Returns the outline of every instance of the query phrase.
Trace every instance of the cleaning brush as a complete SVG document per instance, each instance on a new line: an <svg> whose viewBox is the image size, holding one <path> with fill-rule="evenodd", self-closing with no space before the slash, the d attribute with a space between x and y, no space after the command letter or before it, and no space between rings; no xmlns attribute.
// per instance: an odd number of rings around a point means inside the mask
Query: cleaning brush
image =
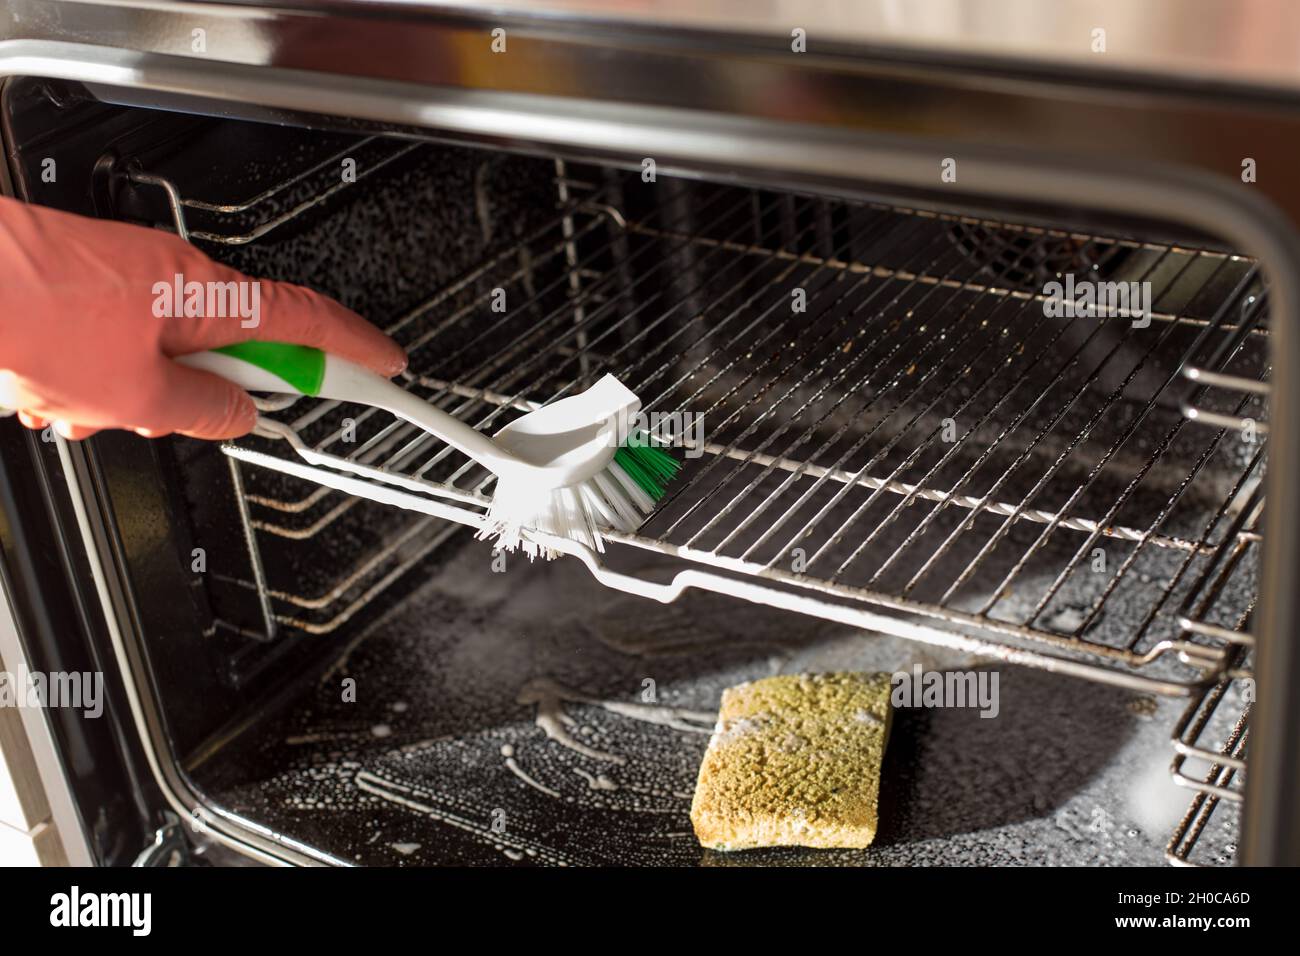
<svg viewBox="0 0 1300 956"><path fill-rule="evenodd" d="M489 437L392 382L349 361L314 348L282 343L253 341L180 357L178 362L214 373L250 391L290 392L377 407L394 414L460 450L497 476L485 522L476 536L510 552L520 548L531 557L553 558L557 554L528 535L528 530L563 537L603 552L602 530L633 532L652 511L681 465L645 433L628 427L640 409L640 400L615 377L607 374L584 392L558 400L522 416Z"/></svg>

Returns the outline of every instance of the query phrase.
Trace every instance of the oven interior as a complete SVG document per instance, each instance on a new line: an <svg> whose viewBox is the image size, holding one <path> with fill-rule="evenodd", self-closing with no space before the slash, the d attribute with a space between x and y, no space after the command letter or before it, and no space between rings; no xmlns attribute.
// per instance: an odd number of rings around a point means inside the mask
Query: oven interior
<svg viewBox="0 0 1300 956"><path fill-rule="evenodd" d="M18 80L4 91L7 144L18 184L32 201L182 232L207 253L253 275L299 282L334 296L394 335L412 357L402 384L485 430L614 372L665 422L684 470L652 518L595 557L601 573L641 583L641 595L610 588L577 559L531 562L472 539L491 476L386 414L331 402L266 400L260 434L226 445L105 435L88 443L138 612L139 641L173 761L210 808L274 833L319 860L360 864L793 864L1234 862L1251 699L1250 642L1267 434L1268 291L1255 262L1200 237L1095 231L1080 217L1031 222L647 172L639 158L608 165L336 128L310 129L113 105L70 85ZM852 669L903 671L995 670L1001 682L995 719L971 709L900 710L883 769L880 835L868 851L769 850L730 855L700 850L687 817L696 772L724 687L774 673ZM1150 289L1149 321L1051 305L1045 287L1066 277ZM347 474L445 510L392 507L320 486L310 469ZM646 599L689 568L709 576L670 604ZM58 180L42 181L46 158L57 159Z"/></svg>

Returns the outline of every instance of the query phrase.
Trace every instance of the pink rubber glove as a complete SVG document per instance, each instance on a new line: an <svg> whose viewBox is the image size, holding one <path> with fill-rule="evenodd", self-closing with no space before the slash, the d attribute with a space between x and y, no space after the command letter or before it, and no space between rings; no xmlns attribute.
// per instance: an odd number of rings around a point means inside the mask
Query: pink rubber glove
<svg viewBox="0 0 1300 956"><path fill-rule="evenodd" d="M315 346L392 377L406 366L404 350L362 318L327 297L292 284L251 279L214 261L174 234L126 224L89 219L0 197L0 406L19 410L20 420L31 429L52 424L64 438L79 439L105 428L126 428L150 438L175 432L199 438L220 439L246 434L254 426L256 411L247 393L219 377L174 363L170 357L256 338ZM186 295L173 302L177 274L187 283L243 283L233 298L194 297L208 314L185 316Z"/></svg>

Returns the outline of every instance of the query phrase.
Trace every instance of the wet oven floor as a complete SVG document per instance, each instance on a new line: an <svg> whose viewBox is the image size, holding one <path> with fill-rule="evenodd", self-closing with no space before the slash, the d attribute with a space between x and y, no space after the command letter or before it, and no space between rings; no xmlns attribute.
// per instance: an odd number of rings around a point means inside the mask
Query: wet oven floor
<svg viewBox="0 0 1300 956"><path fill-rule="evenodd" d="M1183 705L1096 684L992 662L695 592L667 607L604 589L574 560L532 564L518 557L496 573L488 549L469 541L395 610L345 647L330 670L301 685L282 707L193 770L196 781L218 804L342 862L367 865L669 865L1148 864L1161 862L1169 831L1188 805L1188 793L1170 782L1168 733ZM692 833L688 805L723 688L770 674L847 670L909 671L918 663L924 670L981 669L997 674L997 716L981 717L979 708L899 709L883 767L879 834L869 850L831 851L785 848L729 854L701 849ZM1233 813L1222 813L1202 839L1218 857L1231 859Z"/></svg>

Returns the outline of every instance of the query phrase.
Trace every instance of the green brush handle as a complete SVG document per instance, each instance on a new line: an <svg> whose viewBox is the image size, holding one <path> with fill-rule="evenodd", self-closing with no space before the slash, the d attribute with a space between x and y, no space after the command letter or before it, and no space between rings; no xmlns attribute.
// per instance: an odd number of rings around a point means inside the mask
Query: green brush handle
<svg viewBox="0 0 1300 956"><path fill-rule="evenodd" d="M290 392L382 408L450 444L500 476L514 473L530 467L500 447L489 437L379 375L339 357L311 347L274 342L252 341L176 358L182 364L214 373L250 391Z"/></svg>

